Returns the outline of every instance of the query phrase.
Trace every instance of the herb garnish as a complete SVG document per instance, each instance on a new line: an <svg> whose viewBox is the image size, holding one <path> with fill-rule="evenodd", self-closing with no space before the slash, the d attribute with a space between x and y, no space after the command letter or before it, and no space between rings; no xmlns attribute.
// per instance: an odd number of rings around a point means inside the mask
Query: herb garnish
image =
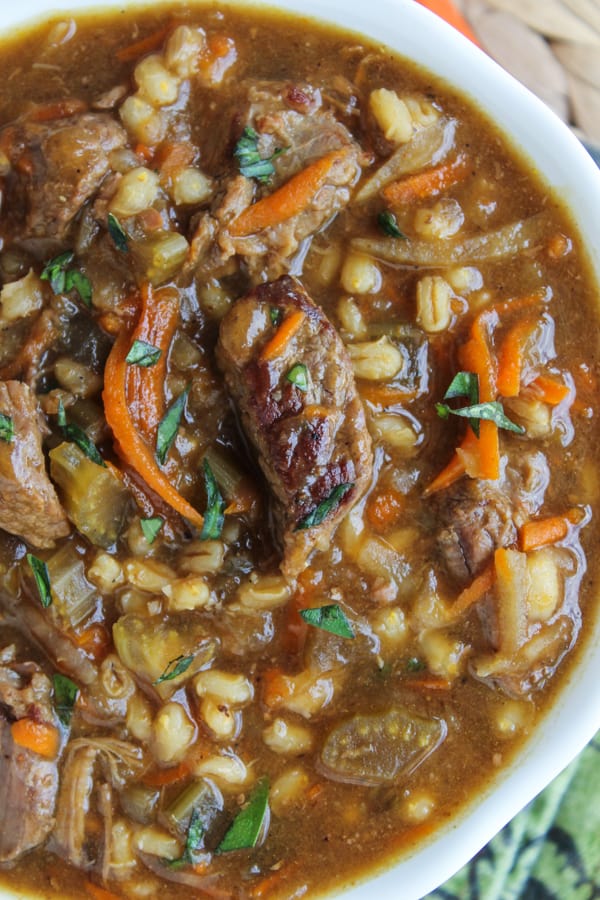
<svg viewBox="0 0 600 900"><path fill-rule="evenodd" d="M147 342L135 339L125 359L126 363L130 365L135 365L146 368L155 365L161 357L162 350Z"/></svg>
<svg viewBox="0 0 600 900"><path fill-rule="evenodd" d="M494 422L498 427L519 434L525 434L525 428L511 421L505 414L502 405L499 401L487 401L489 402L480 403L458 409L451 409L447 404L441 403L436 403L436 411L441 418L447 419L450 414L467 418L470 420L485 420ZM478 434L478 430L474 433Z"/></svg>
<svg viewBox="0 0 600 900"><path fill-rule="evenodd" d="M109 234L118 250L124 253L128 252L128 237L117 217L112 213L108 213L107 222Z"/></svg>
<svg viewBox="0 0 600 900"><path fill-rule="evenodd" d="M49 281L54 294L63 294L75 290L86 306L91 306L92 294L92 286L90 280L78 269L69 267L75 256L74 251L67 251L50 260L45 266L40 276L42 280Z"/></svg>
<svg viewBox="0 0 600 900"><path fill-rule="evenodd" d="M52 596L50 584L50 580L48 571L47 564L31 553L27 553L26 558L33 574L40 599L41 604L43 608L48 608L52 603Z"/></svg>
<svg viewBox="0 0 600 900"><path fill-rule="evenodd" d="M168 663L165 669L158 679L153 682L154 685L158 685L175 679L184 674L193 662L194 656L192 655L186 656L180 655Z"/></svg>
<svg viewBox="0 0 600 900"><path fill-rule="evenodd" d="M274 153L269 157L262 158L259 154L258 147L259 136L253 128L246 126L234 150L234 155L238 160L240 173L248 178L253 178L262 183L267 182L275 171L272 160L284 152L284 148L276 149Z"/></svg>
<svg viewBox="0 0 600 900"><path fill-rule="evenodd" d="M200 540L214 540L219 538L222 532L224 521L224 516L225 502L220 492L215 476L207 459L203 459L203 465L206 495L207 499L203 527L200 536Z"/></svg>
<svg viewBox="0 0 600 900"><path fill-rule="evenodd" d="M417 672L422 671L426 668L426 664L421 660L417 657L412 657L407 660L406 667L409 672Z"/></svg>
<svg viewBox="0 0 600 900"><path fill-rule="evenodd" d="M383 233L389 236L399 238L406 239L406 236L398 227L396 216L390 210L386 210L379 213L377 217L377 220L379 227Z"/></svg>
<svg viewBox="0 0 600 900"><path fill-rule="evenodd" d="M55 673L53 677L54 699L54 706L59 719L64 726L69 726L72 718L73 710L79 691L78 686L68 677L60 673Z"/></svg>
<svg viewBox="0 0 600 900"><path fill-rule="evenodd" d="M164 465L169 451L177 434L190 388L189 385L179 396L167 411L165 415L158 425L156 447L156 457L160 464Z"/></svg>
<svg viewBox="0 0 600 900"><path fill-rule="evenodd" d="M0 439L10 444L14 436L14 423L12 418L0 412Z"/></svg>
<svg viewBox="0 0 600 900"><path fill-rule="evenodd" d="M475 405L479 403L479 380L478 375L474 373L461 371L456 374L444 395L444 400L460 397L466 397L470 405ZM479 437L479 420L475 418L471 418L468 423L476 436ZM446 417L438 412L438 414Z"/></svg>
<svg viewBox="0 0 600 900"><path fill-rule="evenodd" d="M349 491L354 487L354 483L350 482L336 486L325 500L318 504L313 510L297 523L295 531L306 529L320 525L332 510L338 506L345 495Z"/></svg>
<svg viewBox="0 0 600 900"><path fill-rule="evenodd" d="M227 852L255 847L263 830L268 810L269 784L268 778L264 777L257 784L247 805L238 813L215 852L218 854Z"/></svg>
<svg viewBox="0 0 600 900"><path fill-rule="evenodd" d="M205 831L201 814L198 808L193 807L187 831L185 847L181 858L166 861L166 864L173 869L178 869L188 865L195 865L199 860L197 852L203 848L203 842Z"/></svg>
<svg viewBox="0 0 600 900"><path fill-rule="evenodd" d="M299 613L303 620L313 626L338 636L351 639L355 637L354 632L344 612L338 604L333 604L315 608L310 608L300 609Z"/></svg>
<svg viewBox="0 0 600 900"><path fill-rule="evenodd" d="M156 517L144 518L140 520L140 525L144 536L148 544L152 544L160 531L164 523L163 517L158 516Z"/></svg>
<svg viewBox="0 0 600 900"><path fill-rule="evenodd" d="M88 458L101 467L106 467L105 463L94 443L87 435L84 430L74 423L67 423L65 410L61 399L59 398L58 405L57 422L62 431L65 438L78 446Z"/></svg>
<svg viewBox="0 0 600 900"><path fill-rule="evenodd" d="M269 316L271 324L276 327L280 324L282 317L282 311L275 307L271 307L269 311Z"/></svg>
<svg viewBox="0 0 600 900"><path fill-rule="evenodd" d="M307 366L301 363L298 363L293 366L286 375L286 379L293 384L300 390L305 393L308 389L309 383L309 378Z"/></svg>

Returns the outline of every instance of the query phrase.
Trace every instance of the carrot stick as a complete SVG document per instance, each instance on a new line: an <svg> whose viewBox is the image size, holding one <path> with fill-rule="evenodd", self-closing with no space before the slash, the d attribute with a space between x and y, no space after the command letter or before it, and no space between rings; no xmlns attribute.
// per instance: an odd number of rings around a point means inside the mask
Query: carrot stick
<svg viewBox="0 0 600 900"><path fill-rule="evenodd" d="M118 60L123 63L130 62L161 47L165 39L172 29L173 25L170 23L162 27L155 32L119 50L116 55Z"/></svg>
<svg viewBox="0 0 600 900"><path fill-rule="evenodd" d="M462 477L466 472L464 460L460 456L457 450L448 464L433 480L428 486L423 493L425 497L449 487Z"/></svg>
<svg viewBox="0 0 600 900"><path fill-rule="evenodd" d="M88 894L95 900L122 900L121 896L101 887L90 881L85 882L85 888Z"/></svg>
<svg viewBox="0 0 600 900"><path fill-rule="evenodd" d="M540 375L526 386L527 393L531 392L537 398L553 406L556 406L569 396L570 392L569 386L549 376Z"/></svg>
<svg viewBox="0 0 600 900"><path fill-rule="evenodd" d="M500 395L507 398L515 397L519 394L522 370L524 361L524 349L527 341L536 326L536 321L529 319L525 319L516 323L508 332L500 348L498 359L497 390Z"/></svg>
<svg viewBox="0 0 600 900"><path fill-rule="evenodd" d="M449 612L452 619L462 616L465 612L482 599L485 594L493 585L495 572L494 567L491 563L486 569L471 582L458 596L452 605Z"/></svg>
<svg viewBox="0 0 600 900"><path fill-rule="evenodd" d="M333 166L347 155L348 150L335 150L314 162L292 177L276 191L243 210L232 223L229 229L231 235L235 237L244 237L270 227L273 227L304 211L310 204L325 182Z"/></svg>
<svg viewBox="0 0 600 900"><path fill-rule="evenodd" d="M191 164L194 158L195 152L193 145L190 143L174 142L168 142L162 144L156 156L155 162L160 171L162 177L166 178L170 178L179 170Z"/></svg>
<svg viewBox="0 0 600 900"><path fill-rule="evenodd" d="M260 361L267 362L273 360L283 353L287 344L291 341L302 325L307 315L301 310L295 310L288 316L283 321L279 326L273 337L265 344L260 355Z"/></svg>
<svg viewBox="0 0 600 900"><path fill-rule="evenodd" d="M497 391L496 378L496 365L490 349L488 333L497 323L497 316L496 312L482 311L472 323L470 340L459 351L459 359L464 370L478 374L480 402L487 402L495 400ZM457 452L465 464L465 470L470 476L493 480L499 479L500 459L498 428L493 421L480 421L479 438L477 439L470 428L466 433L463 443Z"/></svg>
<svg viewBox="0 0 600 900"><path fill-rule="evenodd" d="M55 759L58 753L60 742L60 734L58 728L51 724L37 721L31 718L23 718L14 722L11 726L11 735L15 744L48 759Z"/></svg>
<svg viewBox="0 0 600 900"><path fill-rule="evenodd" d="M87 110L87 104L80 100L74 99L66 99L42 105L37 106L27 113L25 118L31 121L40 123L57 119L67 118Z"/></svg>
<svg viewBox="0 0 600 900"><path fill-rule="evenodd" d="M401 405L406 403L416 398L419 392L415 390L407 391L394 387L365 384L359 387L359 392L362 399L371 403L384 406Z"/></svg>
<svg viewBox="0 0 600 900"><path fill-rule="evenodd" d="M144 785L151 787L161 787L167 785L172 784L185 778L190 774L190 768L184 763L180 763L179 765L165 769L156 770L148 774L143 775L141 779Z"/></svg>
<svg viewBox="0 0 600 900"><path fill-rule="evenodd" d="M524 523L519 530L519 548L524 552L528 552L543 546L553 544L565 538L572 523L568 516L555 516L540 520L534 520Z"/></svg>
<svg viewBox="0 0 600 900"><path fill-rule="evenodd" d="M461 154L453 160L427 170L410 175L386 185L381 192L383 197L389 206L397 206L436 196L445 191L466 177L468 170L467 157Z"/></svg>
<svg viewBox="0 0 600 900"><path fill-rule="evenodd" d="M135 426L131 413L127 391L128 365L125 361L130 345L130 336L127 331L121 331L109 355L105 368L103 399L106 419L111 429L120 454L126 462L136 471L149 487L181 515L198 528L202 528L203 518L178 492L159 468L152 451Z"/></svg>

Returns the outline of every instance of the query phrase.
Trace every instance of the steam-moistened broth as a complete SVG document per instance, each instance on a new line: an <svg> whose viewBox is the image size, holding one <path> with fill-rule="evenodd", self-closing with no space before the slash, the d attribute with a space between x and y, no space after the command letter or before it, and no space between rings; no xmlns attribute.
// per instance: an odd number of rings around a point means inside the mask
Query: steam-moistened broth
<svg viewBox="0 0 600 900"><path fill-rule="evenodd" d="M564 680L595 611L597 545L597 292L573 226L555 199L480 113L409 62L354 36L276 13L177 7L53 21L3 43L0 59L0 838L1 884L63 898L292 898L338 889L413 848L460 811L511 761Z"/></svg>

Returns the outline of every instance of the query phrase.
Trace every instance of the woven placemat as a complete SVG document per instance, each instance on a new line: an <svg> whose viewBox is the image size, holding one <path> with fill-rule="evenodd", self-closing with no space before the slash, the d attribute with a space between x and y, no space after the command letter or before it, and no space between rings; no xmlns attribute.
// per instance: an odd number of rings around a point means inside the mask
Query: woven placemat
<svg viewBox="0 0 600 900"><path fill-rule="evenodd" d="M600 0L454 0L454 4L463 14L483 48L504 67L542 99L592 147L600 148Z"/></svg>

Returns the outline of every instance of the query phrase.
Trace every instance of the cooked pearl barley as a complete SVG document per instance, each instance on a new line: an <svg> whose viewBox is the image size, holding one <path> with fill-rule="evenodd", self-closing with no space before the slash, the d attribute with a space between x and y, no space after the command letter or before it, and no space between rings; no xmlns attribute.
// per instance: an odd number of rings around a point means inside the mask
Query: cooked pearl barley
<svg viewBox="0 0 600 900"><path fill-rule="evenodd" d="M176 702L169 702L160 709L155 718L152 727L152 752L159 763L166 764L174 763L181 760L194 740L196 733L196 729L183 706Z"/></svg>
<svg viewBox="0 0 600 900"><path fill-rule="evenodd" d="M404 455L409 455L415 448L419 437L410 421L402 415L391 413L374 414L370 419L371 429L376 437L391 447L403 451Z"/></svg>
<svg viewBox="0 0 600 900"><path fill-rule="evenodd" d="M99 679L100 685L108 698L113 699L128 699L133 695L136 689L135 682L131 673L123 664L116 654L109 654L102 662L99 672Z"/></svg>
<svg viewBox="0 0 600 900"><path fill-rule="evenodd" d="M126 877L130 874L130 870L136 866L136 856L134 846L134 835L129 823L125 820L119 818L112 822L110 845L110 855L109 862L111 875L119 879Z"/></svg>
<svg viewBox="0 0 600 900"><path fill-rule="evenodd" d="M526 436L531 439L543 438L549 436L552 432L552 411L548 404L538 400L521 397L515 397L505 402L509 412L509 417L513 418L520 425L524 426L526 430Z"/></svg>
<svg viewBox="0 0 600 900"><path fill-rule="evenodd" d="M136 559L127 559L123 566L124 575L128 583L141 590L153 593L158 593L166 586L176 579L175 572L166 564L153 560L144 561Z"/></svg>
<svg viewBox="0 0 600 900"><path fill-rule="evenodd" d="M150 740L152 733L152 727L153 713L152 708L148 700L141 693L136 693L129 699L127 707L126 726L131 735L138 740L145 742Z"/></svg>
<svg viewBox="0 0 600 900"><path fill-rule="evenodd" d="M156 596L150 593L134 588L123 591L119 594L118 601L119 606L123 614L132 613L144 615L159 614L163 608L159 598L158 605Z"/></svg>
<svg viewBox="0 0 600 900"><path fill-rule="evenodd" d="M249 783L249 772L243 761L233 753L219 755L213 755L202 760L194 766L192 774L197 777L206 777L213 778L219 787L224 791L233 789L238 791L240 787Z"/></svg>
<svg viewBox="0 0 600 900"><path fill-rule="evenodd" d="M452 317L451 301L453 296L452 288L445 279L440 276L426 276L417 283L416 299L417 311L416 320L427 333L440 333L449 327Z"/></svg>
<svg viewBox="0 0 600 900"><path fill-rule="evenodd" d="M424 98L418 97L403 97L402 99L408 110L415 128L423 128L429 126L439 119L440 115L440 111L429 101Z"/></svg>
<svg viewBox="0 0 600 900"><path fill-rule="evenodd" d="M162 593L167 597L169 609L173 611L199 609L215 605L217 598L212 596L208 585L202 576L192 576L169 583L162 588Z"/></svg>
<svg viewBox="0 0 600 900"><path fill-rule="evenodd" d="M496 712L495 718L497 731L500 736L508 738L513 737L526 729L531 718L531 706L523 702L512 700L506 700Z"/></svg>
<svg viewBox="0 0 600 900"><path fill-rule="evenodd" d="M159 179L156 173L144 167L138 167L124 174L118 184L116 192L109 204L111 212L118 216L126 217L135 215L151 207L157 198L159 187Z"/></svg>
<svg viewBox="0 0 600 900"><path fill-rule="evenodd" d="M198 674L193 682L196 693L201 697L208 695L217 700L232 705L243 705L251 701L254 695L254 688L250 681L242 673L231 673L215 669L209 669Z"/></svg>
<svg viewBox="0 0 600 900"><path fill-rule="evenodd" d="M361 294L373 293L380 289L382 281L381 273L375 261L370 257L362 253L350 252L346 258L342 267L341 276L341 283L343 288L350 293Z"/></svg>
<svg viewBox="0 0 600 900"><path fill-rule="evenodd" d="M328 245L322 255L318 266L317 273L320 282L326 286L331 284L335 278L339 270L342 257L342 250L339 243L333 243Z"/></svg>
<svg viewBox="0 0 600 900"><path fill-rule="evenodd" d="M285 695L277 705L308 719L328 705L333 698L336 685L333 679L342 677L337 673L324 673L307 669L295 675L282 677L287 688Z"/></svg>
<svg viewBox="0 0 600 900"><path fill-rule="evenodd" d="M384 335L377 340L368 342L362 342L346 345L351 360L355 376L369 380L386 380L392 378L402 369L404 360L399 350L391 341L388 336Z"/></svg>
<svg viewBox="0 0 600 900"><path fill-rule="evenodd" d="M338 302L337 312L342 328L352 340L358 340L367 336L367 325L356 301L351 297L344 297Z"/></svg>
<svg viewBox="0 0 600 900"><path fill-rule="evenodd" d="M409 635L409 630L405 615L402 609L398 607L383 607L371 615L371 626L374 632L385 647L391 647L395 648L403 645L406 641Z"/></svg>
<svg viewBox="0 0 600 900"><path fill-rule="evenodd" d="M0 292L0 318L5 322L12 322L30 315L41 309L43 304L43 296L41 282L31 269L27 275L16 281L5 284Z"/></svg>
<svg viewBox="0 0 600 900"><path fill-rule="evenodd" d="M119 113L124 127L139 141L152 147L163 139L166 129L166 121L162 113L136 93L127 98L120 107Z"/></svg>
<svg viewBox="0 0 600 900"><path fill-rule="evenodd" d="M207 574L219 572L223 563L225 552L225 547L223 542L215 540L211 541L201 541L197 540L190 543L180 556L178 564L180 570L186 573L195 574Z"/></svg>
<svg viewBox="0 0 600 900"><path fill-rule="evenodd" d="M458 267L450 269L446 272L446 278L453 290L460 294L467 294L473 291L483 288L483 277L480 271L473 267Z"/></svg>
<svg viewBox="0 0 600 900"><path fill-rule="evenodd" d="M138 851L165 859L178 859L181 855L182 850L180 842L170 833L156 825L150 825L142 827L138 830L135 836L135 845Z"/></svg>
<svg viewBox="0 0 600 900"><path fill-rule="evenodd" d="M434 673L449 679L453 679L460 673L461 665L466 649L465 645L461 642L453 639L441 629L430 629L423 632L420 637L420 643L429 668Z"/></svg>
<svg viewBox="0 0 600 900"><path fill-rule="evenodd" d="M404 818L411 822L416 823L425 821L431 814L435 807L435 801L432 795L425 791L415 791L401 804L401 812Z"/></svg>
<svg viewBox="0 0 600 900"><path fill-rule="evenodd" d="M551 549L540 549L527 555L527 567L530 578L530 585L527 597L528 611L529 617L534 620L540 622L548 620L556 610L560 602L562 593L561 580L556 552Z"/></svg>
<svg viewBox="0 0 600 900"><path fill-rule="evenodd" d="M445 239L457 234L464 222L464 214L458 202L452 198L444 198L436 203L433 207L420 209L415 213L414 224L415 231L422 237L428 239Z"/></svg>
<svg viewBox="0 0 600 900"><path fill-rule="evenodd" d="M205 202L211 197L213 190L213 182L201 170L195 167L189 166L179 171L173 178L173 183L170 193L173 200L177 205L198 204Z"/></svg>
<svg viewBox="0 0 600 900"><path fill-rule="evenodd" d="M87 571L87 578L103 593L110 593L117 587L123 583L124 577L121 565L114 557L107 553L99 552L96 556L92 564Z"/></svg>
<svg viewBox="0 0 600 900"><path fill-rule="evenodd" d="M242 722L241 713L224 703L209 696L205 696L202 700L200 706L200 713L205 724L212 733L215 739L219 741L227 741L235 739L240 733Z"/></svg>
<svg viewBox="0 0 600 900"><path fill-rule="evenodd" d="M206 47L206 38L202 29L196 29L183 25L176 28L170 36L167 42L164 55L165 66L181 78L187 78L194 74L197 70L201 53Z"/></svg>
<svg viewBox="0 0 600 900"><path fill-rule="evenodd" d="M153 106L158 107L173 104L177 99L179 91L180 80L167 70L163 64L162 59L158 54L152 54L142 59L136 66L134 72L134 78L140 92Z"/></svg>
<svg viewBox="0 0 600 900"><path fill-rule="evenodd" d="M351 510L343 519L338 529L337 535L340 540L344 552L350 555L355 561L366 532L363 516L363 507L360 505Z"/></svg>
<svg viewBox="0 0 600 900"><path fill-rule="evenodd" d="M260 575L253 581L251 580L240 586L237 593L238 599L242 607L253 610L270 610L284 605L291 595L291 589L283 577L278 575Z"/></svg>
<svg viewBox="0 0 600 900"><path fill-rule="evenodd" d="M310 783L307 773L302 768L291 768L284 771L274 782L271 787L269 794L269 801L272 812L277 816L284 815L286 807L301 800L308 790Z"/></svg>
<svg viewBox="0 0 600 900"><path fill-rule="evenodd" d="M377 123L387 140L397 144L405 143L410 140L413 134L413 119L406 103L398 96L396 92L385 88L380 88L371 92L369 99L369 106Z"/></svg>
<svg viewBox="0 0 600 900"><path fill-rule="evenodd" d="M301 755L311 751L313 744L313 736L310 730L305 726L288 722L282 718L277 718L263 730L263 739L265 743L273 752L284 755Z"/></svg>

